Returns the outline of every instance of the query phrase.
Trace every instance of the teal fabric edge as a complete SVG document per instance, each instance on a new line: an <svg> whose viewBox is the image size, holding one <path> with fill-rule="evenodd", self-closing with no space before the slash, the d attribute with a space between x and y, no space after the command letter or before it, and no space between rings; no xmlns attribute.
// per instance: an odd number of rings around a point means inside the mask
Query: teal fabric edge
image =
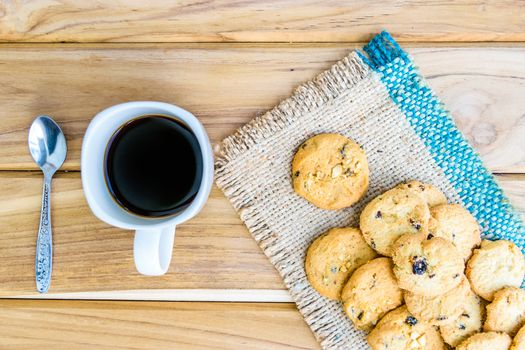
<svg viewBox="0 0 525 350"><path fill-rule="evenodd" d="M525 254L525 227L518 212L514 209L488 169L483 164L478 154L469 144L466 139L458 129L450 115L438 98L427 85L407 53L398 45L388 32L381 32L363 47L364 52L357 51L361 58L375 71L379 74L392 99L404 113L411 126L427 147L436 163L442 170L459 195L464 205L479 222L485 239L506 239L514 242Z"/></svg>

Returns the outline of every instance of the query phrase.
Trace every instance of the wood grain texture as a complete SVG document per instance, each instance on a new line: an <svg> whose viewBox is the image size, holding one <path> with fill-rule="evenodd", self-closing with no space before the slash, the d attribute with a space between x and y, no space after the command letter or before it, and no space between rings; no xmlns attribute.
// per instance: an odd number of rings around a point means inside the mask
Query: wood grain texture
<svg viewBox="0 0 525 350"><path fill-rule="evenodd" d="M293 304L197 303L147 302L49 301L0 300L0 348L14 350L43 348L48 349L109 349L114 350L135 349L193 349L320 349L313 336Z"/></svg>
<svg viewBox="0 0 525 350"><path fill-rule="evenodd" d="M133 232L112 227L95 218L88 207L82 192L79 173L59 174L54 181L51 201L54 245L53 278L50 292L140 289L179 288L202 288L279 289L283 288L281 280L221 192L215 187L203 211L189 222L178 227L171 267L166 275L158 277L143 276L136 272L133 260ZM40 207L41 177L38 173L22 173L0 172L0 245L0 256L4 257L0 268L0 295L34 293L34 258Z"/></svg>
<svg viewBox="0 0 525 350"><path fill-rule="evenodd" d="M52 197L55 261L51 292L58 298L102 298L212 300L275 300L281 304L242 303L7 300L1 297L34 297L34 257L42 179L39 173L16 171L36 169L29 156L26 143L28 126L36 115L46 113L58 119L66 134L70 151L64 169L78 171L80 146L86 126L97 112L113 104L135 100L159 100L174 103L192 111L204 122L213 142L217 142L235 129L287 97L295 86L315 76L352 49L369 40L374 33L388 28L399 42L414 43L409 49L434 90L441 96L460 127L493 171L504 173L525 172L525 65L525 46L516 42L525 40L524 0L351 1L273 0L140 1L23 0L0 0L0 42L39 43L35 44L1 44L0 57L0 231L0 349L64 348L71 349L314 349L319 347L293 304L284 304L287 295L281 280L220 191L215 188L202 214L178 228L172 263L168 275L152 278L136 274L132 256L133 233L111 227L95 219L84 200L78 172L57 174ZM523 215L525 211L525 175L498 175L498 181ZM469 42L490 42L493 47L471 46ZM82 45L48 44L60 42L95 43ZM103 44L99 42L149 43L153 44Z"/></svg>
<svg viewBox="0 0 525 350"><path fill-rule="evenodd" d="M93 116L102 109L118 103L135 100L158 100L174 103L193 112L204 124L213 142L217 142L254 117L264 112L289 95L295 86L312 78L349 52L348 45L243 45L192 44L134 45L57 45L8 46L0 51L0 73L3 83L0 88L0 169L37 169L27 151L27 130L34 117L39 114L50 114L59 122L66 134L69 152L64 169L78 170L81 141L86 127ZM497 172L525 172L525 138L521 137L525 132L525 82L524 47L473 48L441 47L432 48L414 47L409 50L434 89L451 111L459 126L482 156L488 167Z"/></svg>
<svg viewBox="0 0 525 350"><path fill-rule="evenodd" d="M388 28L401 41L514 41L525 40L523 8L523 0L484 1L464 0L446 0L426 1L422 0L400 1L361 0L344 2L335 0L323 1L306 0L300 2L293 0L248 1L228 0L190 1L136 0L121 2L103 0L94 2L78 0L35 0L28 2L19 0L9 1L5 0L0 3L1 18L0 27L0 41L61 42L104 42L108 41L133 42L228 42L236 41L249 42L352 42L369 40L372 34Z"/></svg>
<svg viewBox="0 0 525 350"><path fill-rule="evenodd" d="M218 189L214 188L209 201L200 215L178 227L172 262L168 273L160 277L148 277L139 275L135 270L132 254L133 233L109 226L95 218L87 206L82 193L79 173L59 173L53 184L52 207L54 233L54 264L53 277L50 293L81 292L150 289L284 289L283 284L276 271L253 240L227 200ZM36 295L34 284L34 261L36 234L38 225L41 188L41 175L36 172L0 172L0 255L2 259L0 266L0 296ZM525 213L525 175L504 175L497 178L520 212ZM148 299L148 292L144 291L144 299Z"/></svg>

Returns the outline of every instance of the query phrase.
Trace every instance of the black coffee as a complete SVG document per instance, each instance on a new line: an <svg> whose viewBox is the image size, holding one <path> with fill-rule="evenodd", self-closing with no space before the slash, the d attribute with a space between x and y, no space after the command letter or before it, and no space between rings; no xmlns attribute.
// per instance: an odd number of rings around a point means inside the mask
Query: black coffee
<svg viewBox="0 0 525 350"><path fill-rule="evenodd" d="M115 132L106 149L105 164L105 170L106 182L110 191L117 202L127 210L139 215L151 217L158 217L173 214L187 207L196 196L201 182L203 165L200 147L197 138L185 125L169 117L154 115L149 115L132 120Z"/></svg>

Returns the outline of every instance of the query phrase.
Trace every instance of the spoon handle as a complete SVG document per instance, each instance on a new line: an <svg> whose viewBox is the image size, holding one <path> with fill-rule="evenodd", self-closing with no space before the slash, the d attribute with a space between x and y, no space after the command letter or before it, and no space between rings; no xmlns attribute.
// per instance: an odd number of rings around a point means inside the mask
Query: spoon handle
<svg viewBox="0 0 525 350"><path fill-rule="evenodd" d="M51 176L45 176L44 181L42 199L42 204L39 229L38 234L35 264L36 280L36 285L38 292L43 293L47 292L50 286L52 269L52 234L50 212Z"/></svg>

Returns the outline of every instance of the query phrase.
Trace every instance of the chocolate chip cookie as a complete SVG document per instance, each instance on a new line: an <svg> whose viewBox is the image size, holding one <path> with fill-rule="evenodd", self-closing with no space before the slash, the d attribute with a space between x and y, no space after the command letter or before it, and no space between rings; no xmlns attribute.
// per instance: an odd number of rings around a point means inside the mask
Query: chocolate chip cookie
<svg viewBox="0 0 525 350"><path fill-rule="evenodd" d="M510 350L525 350L525 326L523 326L518 332L514 338Z"/></svg>
<svg viewBox="0 0 525 350"><path fill-rule="evenodd" d="M368 244L379 253L386 256L392 256L392 247L394 242L402 235L408 233L427 233L428 229L428 223L430 216L429 207L424 199L410 190L402 188L394 188L380 195L371 201L364 209L360 216L360 227Z"/></svg>
<svg viewBox="0 0 525 350"><path fill-rule="evenodd" d="M524 279L525 273L525 260L519 248L512 242L504 240L493 241L483 240L479 249L476 249L467 264L466 274L471 284L473 291L480 296L488 301L492 300L495 292L505 287L510 286L519 287Z"/></svg>
<svg viewBox="0 0 525 350"><path fill-rule="evenodd" d="M487 332L483 333L479 333L475 334L464 341L457 346L455 350L508 350L511 344L511 340L510 336L504 333L492 332Z"/></svg>
<svg viewBox="0 0 525 350"><path fill-rule="evenodd" d="M438 350L445 349L445 345L438 331L433 326L419 320L408 312L406 306L402 306L385 315L367 337L368 342L372 350L384 350L427 349Z"/></svg>
<svg viewBox="0 0 525 350"><path fill-rule="evenodd" d="M400 184L396 187L400 188L407 189L420 196L425 200L430 207L431 207L447 203L447 199L443 193L433 185L420 182L421 181L413 180L405 183Z"/></svg>
<svg viewBox="0 0 525 350"><path fill-rule="evenodd" d="M525 291L516 287L507 287L495 292L493 300L486 308L487 312L487 317L483 327L485 331L497 331L504 332L512 336L516 334L521 327L525 324Z"/></svg>
<svg viewBox="0 0 525 350"><path fill-rule="evenodd" d="M398 286L397 281L393 273L393 264L390 258L381 257L370 261L357 269L355 271L343 289L341 294L341 298L344 304L344 309L347 315L358 329L369 330L389 311L399 307L403 302L403 295L401 290Z"/></svg>
<svg viewBox="0 0 525 350"><path fill-rule="evenodd" d="M336 210L351 206L365 195L368 188L369 178L369 169L365 152L358 144L344 136L337 134L319 134L309 139L300 145L292 161L292 181L295 192L321 209Z"/></svg>
<svg viewBox="0 0 525 350"><path fill-rule="evenodd" d="M429 233L435 236L444 238L450 241L458 250L466 262L471 255L473 249L481 243L480 228L475 218L464 208L460 205L456 204L445 204L436 206L430 209L431 218L429 224Z"/></svg>
<svg viewBox="0 0 525 350"><path fill-rule="evenodd" d="M359 229L355 228L333 228L316 239L310 246L306 254L305 269L307 277L311 285L322 295L330 299L339 300L341 291L348 279L355 269L376 257L377 254L370 248L364 240Z"/></svg>
<svg viewBox="0 0 525 350"><path fill-rule="evenodd" d="M463 260L454 246L448 241L439 237L431 237L426 234L421 233L417 234L407 234L400 237L395 243L393 247L394 275L396 275L400 287L415 294L430 297L434 297L445 293L458 286L461 281L463 276L464 264Z"/></svg>
<svg viewBox="0 0 525 350"><path fill-rule="evenodd" d="M416 294L406 291L404 294L405 302L410 313L419 319L437 326L441 326L452 323L459 317L462 312L464 303L468 296L471 292L469 283L466 277L463 276L460 284L456 287L441 295L433 297L428 297Z"/></svg>
<svg viewBox="0 0 525 350"><path fill-rule="evenodd" d="M463 341L474 334L482 331L483 320L485 316L485 306L483 301L471 291L465 299L461 309L462 310L460 316L452 322L452 323L440 326L440 332L445 342L453 347L455 347Z"/></svg>

